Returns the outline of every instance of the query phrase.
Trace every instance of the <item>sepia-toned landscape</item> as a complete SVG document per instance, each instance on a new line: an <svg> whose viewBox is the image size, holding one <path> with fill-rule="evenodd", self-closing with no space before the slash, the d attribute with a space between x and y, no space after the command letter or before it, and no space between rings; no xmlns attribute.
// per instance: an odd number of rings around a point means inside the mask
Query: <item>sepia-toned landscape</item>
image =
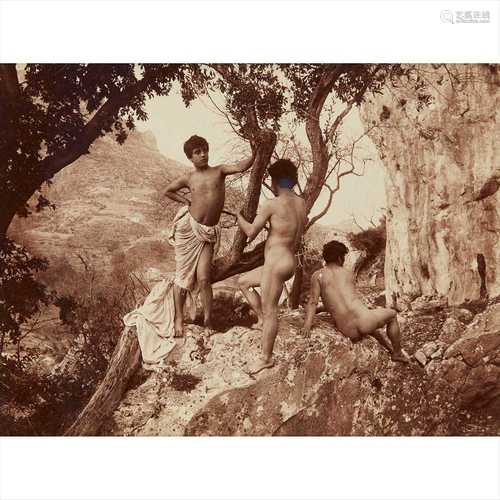
<svg viewBox="0 0 500 500"><path fill-rule="evenodd" d="M479 436L500 434L500 192L500 66L491 64L293 64L143 64L2 64L0 75L1 178L0 187L0 435L59 436L284 436ZM155 286L175 274L174 248L167 241L179 205L164 195L167 184L193 169L188 158L182 161L182 142L197 132L209 141L210 165L234 163L252 155L251 168L226 179L221 245L212 265L213 329L204 327L201 300L185 313L185 337L170 339L175 344L160 370L144 370L135 328L124 328L123 317L141 304ZM240 212L252 222L265 200L273 198L267 167L280 158L290 159L299 169L295 193L303 198L308 215L294 277L288 280L279 301L279 329L274 348L275 365L252 375L245 365L260 354L262 331L255 327L256 317L238 287L238 277L264 264L265 231L250 244L230 213ZM353 271L357 288L369 308L386 307L396 310L408 363L399 363L371 336L354 343L341 333L324 307L318 307L310 336L302 333L313 273L323 267L322 246L334 238L350 248L345 266ZM165 96L183 105L181 111L161 114L159 130L153 123ZM192 130L181 140L168 130ZM206 114L192 114L204 102ZM203 122L217 115L217 127ZM165 153L179 150L175 158Z"/></svg>

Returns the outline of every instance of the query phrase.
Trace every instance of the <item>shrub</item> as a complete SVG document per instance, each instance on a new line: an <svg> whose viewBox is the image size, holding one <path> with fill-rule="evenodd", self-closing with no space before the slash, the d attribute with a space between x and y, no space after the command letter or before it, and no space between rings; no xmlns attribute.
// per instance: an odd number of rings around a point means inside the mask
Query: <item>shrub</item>
<svg viewBox="0 0 500 500"><path fill-rule="evenodd" d="M376 257L385 250L386 242L386 220L384 216L381 220L378 226L364 230L358 233L350 233L349 236L352 246L356 249L366 252L368 261Z"/></svg>
<svg viewBox="0 0 500 500"><path fill-rule="evenodd" d="M42 283L36 280L35 273L45 269L48 265L46 260L34 257L20 245L5 237L0 237L0 330L1 334L0 345L0 353L3 352L4 343L7 336L12 341L16 341L20 334L20 326L26 321L38 313L42 304L48 304L53 297Z"/></svg>
<svg viewBox="0 0 500 500"><path fill-rule="evenodd" d="M0 426L2 435L60 435L69 424L71 424L92 395L97 385L102 379L106 371L117 341L123 329L122 316L134 307L130 302L130 295L125 293L111 295L106 291L97 289L93 280L86 279L82 274L79 281L82 287L78 296L69 295L57 297L54 302L59 308L61 322L67 325L67 329L74 340L73 345L63 360L51 374L40 373L39 354L36 349L21 351L18 356L0 355Z"/></svg>

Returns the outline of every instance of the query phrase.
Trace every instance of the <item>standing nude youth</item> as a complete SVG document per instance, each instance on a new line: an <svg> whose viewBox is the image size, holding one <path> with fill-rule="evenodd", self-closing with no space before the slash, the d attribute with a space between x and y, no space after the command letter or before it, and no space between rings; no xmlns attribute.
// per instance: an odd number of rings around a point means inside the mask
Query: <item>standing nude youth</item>
<svg viewBox="0 0 500 500"><path fill-rule="evenodd" d="M269 232L265 245L263 267L254 270L239 278L238 285L243 294L258 317L258 326L262 326L262 353L260 359L248 363L248 373L257 373L263 369L272 367L274 363L272 357L274 344L278 331L278 304L285 282L294 275L297 263L295 254L306 223L306 210L304 200L293 192L293 188L297 181L297 169L290 160L278 160L268 170L272 182L271 186L276 198L264 202L253 223L249 223L240 213L237 217L239 226L251 241L255 238L268 222L270 226ZM262 297L252 289L260 285Z"/></svg>

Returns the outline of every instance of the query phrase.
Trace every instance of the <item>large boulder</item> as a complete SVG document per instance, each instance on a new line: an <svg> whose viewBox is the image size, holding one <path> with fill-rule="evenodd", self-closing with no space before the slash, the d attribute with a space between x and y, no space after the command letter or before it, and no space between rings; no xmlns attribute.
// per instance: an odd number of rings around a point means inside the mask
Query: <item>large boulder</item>
<svg viewBox="0 0 500 500"><path fill-rule="evenodd" d="M443 361L429 368L431 375L446 381L450 392L456 395L458 405L463 408L490 408L500 423L500 304L495 304L484 312L478 315L459 338L446 349Z"/></svg>

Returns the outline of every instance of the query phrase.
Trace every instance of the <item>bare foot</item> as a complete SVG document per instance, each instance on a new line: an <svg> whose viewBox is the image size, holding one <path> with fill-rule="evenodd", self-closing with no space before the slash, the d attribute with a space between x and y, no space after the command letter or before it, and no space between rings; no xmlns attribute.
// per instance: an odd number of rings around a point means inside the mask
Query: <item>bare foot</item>
<svg viewBox="0 0 500 500"><path fill-rule="evenodd" d="M184 337L185 334L184 330L184 326L183 322L177 322L177 320L174 324L174 338L180 338Z"/></svg>
<svg viewBox="0 0 500 500"><path fill-rule="evenodd" d="M409 360L402 351L396 351L391 354L391 359L396 362L409 363Z"/></svg>
<svg viewBox="0 0 500 500"><path fill-rule="evenodd" d="M246 370L249 375L253 375L256 374L265 369L272 368L274 365L274 361L272 358L268 359L259 358L259 359L249 363L247 363L246 368Z"/></svg>

